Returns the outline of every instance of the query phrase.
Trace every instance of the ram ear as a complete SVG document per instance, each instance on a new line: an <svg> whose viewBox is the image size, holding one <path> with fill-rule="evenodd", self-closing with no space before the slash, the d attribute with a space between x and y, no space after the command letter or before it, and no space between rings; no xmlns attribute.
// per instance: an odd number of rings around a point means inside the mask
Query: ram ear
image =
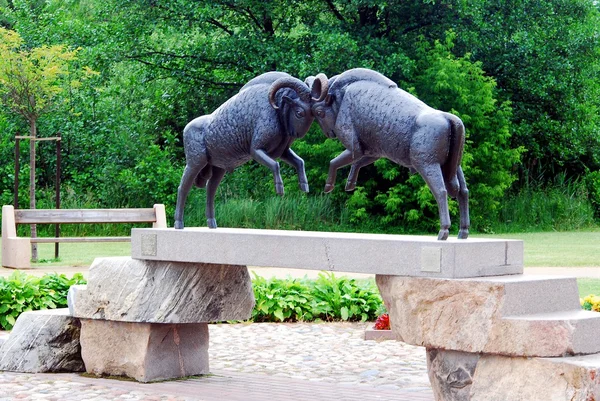
<svg viewBox="0 0 600 401"><path fill-rule="evenodd" d="M288 96L284 96L286 95L282 96L282 103L290 105L294 105L294 100Z"/></svg>
<svg viewBox="0 0 600 401"><path fill-rule="evenodd" d="M325 105L327 106L331 106L335 99L335 95L333 94L328 94L325 98Z"/></svg>

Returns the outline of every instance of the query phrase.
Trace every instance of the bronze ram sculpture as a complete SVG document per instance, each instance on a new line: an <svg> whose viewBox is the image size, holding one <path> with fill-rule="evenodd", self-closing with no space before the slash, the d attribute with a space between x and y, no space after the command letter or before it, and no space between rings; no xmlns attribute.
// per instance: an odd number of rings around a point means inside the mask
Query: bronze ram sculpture
<svg viewBox="0 0 600 401"><path fill-rule="evenodd" d="M345 190L354 190L360 168L370 164L383 157L419 173L424 179L437 201L440 221L439 240L446 240L449 234L450 220L447 195L458 199L460 216L459 239L467 239L469 231L468 191L461 165L465 136L464 126L461 120L452 114L433 109L412 95L398 88L395 83L380 73L367 69L358 68L349 70L329 80L327 96L312 103L312 111L324 134L330 138L338 138L347 149L331 161L324 192L332 191L335 183L337 169L347 165L352 165ZM316 78L310 77L305 82L314 82Z"/></svg>
<svg viewBox="0 0 600 401"><path fill-rule="evenodd" d="M321 74L315 79L311 88L298 79L281 72L269 72L254 78L241 88L239 92L210 114L196 118L185 127L183 135L186 164L178 190L174 227L181 230L184 226L184 208L187 197L192 185L207 189L206 204L206 215L208 227L217 228L214 209L214 199L216 190L224 175L252 159L269 168L273 173L276 192L282 196L284 192L279 163L274 160L278 158L297 169L301 191L308 192L309 188L302 159L294 153L290 147L293 141L304 136L314 120L311 110L311 103L323 100L312 97L316 94L325 94L321 87L322 83L327 85L327 78Z"/></svg>

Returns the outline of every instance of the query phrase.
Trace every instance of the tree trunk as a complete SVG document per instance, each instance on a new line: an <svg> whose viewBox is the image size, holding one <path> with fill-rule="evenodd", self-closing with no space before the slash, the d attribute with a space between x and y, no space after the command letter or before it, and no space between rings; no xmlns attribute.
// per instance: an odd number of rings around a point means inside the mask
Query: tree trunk
<svg viewBox="0 0 600 401"><path fill-rule="evenodd" d="M30 209L36 209L35 189L36 151L36 143L37 131L36 120L30 120L30 134L32 138L30 140L30 203ZM31 243L31 249L32 261L37 263L38 257L38 251L36 243ZM37 238L37 228L35 224L30 225L30 234L31 238Z"/></svg>

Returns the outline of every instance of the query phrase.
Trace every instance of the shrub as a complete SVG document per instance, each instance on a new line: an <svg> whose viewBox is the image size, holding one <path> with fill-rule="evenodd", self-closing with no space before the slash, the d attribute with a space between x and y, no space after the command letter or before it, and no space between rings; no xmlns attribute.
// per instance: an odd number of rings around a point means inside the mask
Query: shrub
<svg viewBox="0 0 600 401"><path fill-rule="evenodd" d="M357 280L346 277L337 277L332 273L320 273L317 280L314 282L313 295L318 304L323 306L324 310L321 314L322 318L327 321L336 320L358 320L363 321L372 320L377 317L377 312L382 302L381 298L377 289L372 282L361 284Z"/></svg>
<svg viewBox="0 0 600 401"><path fill-rule="evenodd" d="M291 321L298 321L313 320L319 309L312 299L309 285L302 281L294 279L283 280L274 278L270 279L266 279L254 274L253 287L256 303L252 313L252 320L256 322Z"/></svg>
<svg viewBox="0 0 600 401"><path fill-rule="evenodd" d="M29 311L45 309L51 309L59 307L66 307L67 304L66 300L67 292L71 285L86 283L81 274L75 274L70 280L64 275L50 274L40 277L31 276L22 272L16 271L7 278L0 277L0 327L4 330L11 330L20 314Z"/></svg>
<svg viewBox="0 0 600 401"><path fill-rule="evenodd" d="M363 282L345 277L338 278L332 273L321 273L317 280L279 279L275 278L267 279L255 275L253 285L256 303L251 319L256 322L277 321L281 322L308 321L318 319L328 321L338 320L351 321L359 321L374 320L381 309L382 302L377 289L372 281Z"/></svg>

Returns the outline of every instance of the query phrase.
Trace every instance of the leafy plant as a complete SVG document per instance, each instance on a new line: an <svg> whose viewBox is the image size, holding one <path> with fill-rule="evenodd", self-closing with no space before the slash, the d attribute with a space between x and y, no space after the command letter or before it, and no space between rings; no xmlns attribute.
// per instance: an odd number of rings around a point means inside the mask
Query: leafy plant
<svg viewBox="0 0 600 401"><path fill-rule="evenodd" d="M36 310L51 309L59 307L64 307L67 305L66 298L68 290L71 285L86 283L81 274L75 274L70 280L64 275L50 274L40 277L32 276L22 272L16 271L7 278L0 277L0 327L4 330L11 330L20 314L24 312Z"/></svg>
<svg viewBox="0 0 600 401"><path fill-rule="evenodd" d="M365 321L375 319L377 311L382 302L381 298L378 291L371 282L362 284L356 280L346 277L337 277L332 273L320 273L317 280L314 282L313 295L316 301L325 308L321 315L324 320L337 320L352 321L356 320Z"/></svg>
<svg viewBox="0 0 600 401"><path fill-rule="evenodd" d="M267 279L259 276L254 273L253 286L256 302L255 308L252 313L252 320L256 322L291 321L296 321L313 320L315 312L319 310L319 305L315 304L310 295L310 287L304 282L299 280L293 279L284 280L275 278Z"/></svg>
<svg viewBox="0 0 600 401"><path fill-rule="evenodd" d="M363 321L375 319L378 310L381 310L382 302L374 283L370 281L362 283L356 280L345 277L338 278L332 273L321 273L317 280L280 279L274 278L266 279L256 275L253 280L253 285L256 302L251 319L256 322L278 322L309 321L319 319L327 321L339 320L350 321Z"/></svg>

